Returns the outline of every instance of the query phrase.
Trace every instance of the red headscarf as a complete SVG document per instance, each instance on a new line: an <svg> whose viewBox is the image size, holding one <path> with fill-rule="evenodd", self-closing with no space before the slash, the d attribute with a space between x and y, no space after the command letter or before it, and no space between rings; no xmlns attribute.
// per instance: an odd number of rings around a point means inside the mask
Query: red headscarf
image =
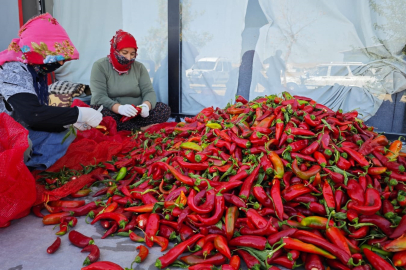
<svg viewBox="0 0 406 270"><path fill-rule="evenodd" d="M131 67L131 65L135 60L135 58L130 60L127 59L123 56L119 54L119 51L124 48L133 48L136 50L138 49L137 44L135 38L131 34L120 29L116 33L111 40L110 43L111 44L110 53L108 56L109 60L113 67L120 75L128 72Z"/></svg>

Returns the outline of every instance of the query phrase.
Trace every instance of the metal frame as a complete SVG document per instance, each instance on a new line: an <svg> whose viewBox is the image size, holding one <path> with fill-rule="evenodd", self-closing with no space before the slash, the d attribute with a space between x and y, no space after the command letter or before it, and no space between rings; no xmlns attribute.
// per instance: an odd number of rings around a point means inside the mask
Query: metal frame
<svg viewBox="0 0 406 270"><path fill-rule="evenodd" d="M181 56L182 58L181 38L182 24L180 0L169 0L168 3L168 102L172 112L172 116L176 117L176 121L180 121L181 104L182 90L181 75L182 65Z"/></svg>

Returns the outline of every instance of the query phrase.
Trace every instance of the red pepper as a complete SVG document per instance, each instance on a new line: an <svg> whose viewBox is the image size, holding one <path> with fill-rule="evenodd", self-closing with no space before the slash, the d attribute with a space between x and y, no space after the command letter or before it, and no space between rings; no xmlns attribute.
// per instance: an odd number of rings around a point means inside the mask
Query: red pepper
<svg viewBox="0 0 406 270"><path fill-rule="evenodd" d="M316 160L312 157L311 156L298 153L291 153L291 157L297 159L295 158L300 158L307 161L316 162Z"/></svg>
<svg viewBox="0 0 406 270"><path fill-rule="evenodd" d="M128 121L137 116L140 115L140 114L142 110L141 108L132 104L131 105L137 110L137 114L134 116L129 117L125 116L122 116L120 120L120 122L123 122L121 123Z"/></svg>
<svg viewBox="0 0 406 270"><path fill-rule="evenodd" d="M404 215L401 220L399 224L394 231L389 237L393 239L397 238L403 235L406 231L406 215Z"/></svg>
<svg viewBox="0 0 406 270"><path fill-rule="evenodd" d="M298 166L297 161L297 159L295 159L292 164L292 170L295 174L297 176L302 179L308 180L309 179L319 173L321 169L321 167L317 165L314 165L306 171L301 171Z"/></svg>
<svg viewBox="0 0 406 270"><path fill-rule="evenodd" d="M145 242L145 239L139 236L135 233L131 231L130 230L129 236L130 240L136 242Z"/></svg>
<svg viewBox="0 0 406 270"><path fill-rule="evenodd" d="M330 175L332 181L336 184L343 184L345 179L343 175L339 173L335 172L332 171L326 168L323 168L324 171L329 174L329 177Z"/></svg>
<svg viewBox="0 0 406 270"><path fill-rule="evenodd" d="M100 201L94 201L80 207L74 208L63 208L64 212L65 211L73 212L73 215L76 216L84 216L88 215L89 212L97 208L100 203Z"/></svg>
<svg viewBox="0 0 406 270"><path fill-rule="evenodd" d="M159 229L159 225L160 217L158 214L154 213L150 214L146 225L145 234L145 240L146 244L148 247L152 247L153 245L153 240L151 240L153 236L155 236Z"/></svg>
<svg viewBox="0 0 406 270"><path fill-rule="evenodd" d="M347 187L347 193L351 199L360 205L364 205L365 200L364 195L364 191L362 187L356 180L352 179L351 178L348 182Z"/></svg>
<svg viewBox="0 0 406 270"><path fill-rule="evenodd" d="M330 241L331 242L337 246L342 249L350 255L351 255L350 249L347 243L344 235L342 234L341 230L336 227L332 226L334 227L328 227L326 230L326 235L327 237Z"/></svg>
<svg viewBox="0 0 406 270"><path fill-rule="evenodd" d="M191 255L181 257L180 260L184 262L189 265L206 264L217 265L221 265L225 263L226 261L226 257L223 255L219 253L215 254L215 255L205 258L201 256Z"/></svg>
<svg viewBox="0 0 406 270"><path fill-rule="evenodd" d="M394 266L405 266L406 264L406 251L400 251L402 252L397 252L393 257L392 259L393 261Z"/></svg>
<svg viewBox="0 0 406 270"><path fill-rule="evenodd" d="M251 247L259 250L263 250L266 248L267 240L265 237L253 235L244 235L236 237L229 241L229 245L232 246L236 246Z"/></svg>
<svg viewBox="0 0 406 270"><path fill-rule="evenodd" d="M246 251L237 249L238 250L235 250L240 257L242 258L246 265L248 269L260 269L260 263L258 259L257 258Z"/></svg>
<svg viewBox="0 0 406 270"><path fill-rule="evenodd" d="M215 237L213 242L214 244L214 246L218 251L229 259L231 259L231 253L229 247L228 247L226 238L220 235Z"/></svg>
<svg viewBox="0 0 406 270"><path fill-rule="evenodd" d="M274 168L275 174L274 178L279 178L279 179L283 178L284 174L284 166L281 159L275 152L271 151L268 155L269 160L272 162Z"/></svg>
<svg viewBox="0 0 406 270"><path fill-rule="evenodd" d="M272 198L275 211L275 212L277 216L280 220L283 220L284 213L283 204L280 191L280 182L278 179L274 179L272 183L271 194L271 198Z"/></svg>
<svg viewBox="0 0 406 270"><path fill-rule="evenodd" d="M215 213L209 218L204 218L199 215L198 218L205 226L214 225L221 219L225 210L224 207L225 207L225 203L223 195L219 194L216 195L216 200Z"/></svg>
<svg viewBox="0 0 406 270"><path fill-rule="evenodd" d="M323 185L322 191L324 199L327 205L327 206L330 210L334 210L336 206L335 204L335 200L333 192L331 187L327 180L325 181Z"/></svg>
<svg viewBox="0 0 406 270"><path fill-rule="evenodd" d="M78 247L83 248L94 243L94 240L90 237L88 237L74 230L72 230L69 234L69 239L72 244Z"/></svg>
<svg viewBox="0 0 406 270"><path fill-rule="evenodd" d="M192 189L188 197L188 205L192 211L193 211L199 214L206 214L211 212L214 207L215 201L215 191L212 189L208 190L206 194L206 201L203 205L199 206L195 205L194 200L195 202L194 198L196 195L196 191Z"/></svg>
<svg viewBox="0 0 406 270"><path fill-rule="evenodd" d="M287 188L283 190L282 194L283 198L287 201L290 201L294 199L295 198L308 193L311 193L312 191L311 189L307 187L303 184L295 184L297 185L290 186Z"/></svg>
<svg viewBox="0 0 406 270"><path fill-rule="evenodd" d="M304 140L302 140L296 141L287 146L286 150L290 152L298 152L303 149L307 147L308 145L308 140L306 139Z"/></svg>
<svg viewBox="0 0 406 270"><path fill-rule="evenodd" d="M126 223L128 222L128 218L122 214L114 212L110 212L112 213L104 213L100 214L97 216L95 218L91 223L92 225L98 221L102 219L111 219L118 223L119 226L123 228L124 228ZM128 207L124 210L128 211Z"/></svg>
<svg viewBox="0 0 406 270"><path fill-rule="evenodd" d="M238 196L231 194L226 193L224 194L223 194L225 201L238 207L239 208L247 208L247 206L245 202L240 198Z"/></svg>
<svg viewBox="0 0 406 270"><path fill-rule="evenodd" d="M68 223L66 222L61 222L60 225L60 230L55 234L58 235L65 235L67 233L68 229Z"/></svg>
<svg viewBox="0 0 406 270"><path fill-rule="evenodd" d="M319 165L324 168L327 164L327 161L324 155L321 153L317 151L316 151L313 153L314 157Z"/></svg>
<svg viewBox="0 0 406 270"><path fill-rule="evenodd" d="M40 218L43 218L44 216L41 212L41 211L44 207L44 204L42 203L38 205L32 207L32 211L34 215Z"/></svg>
<svg viewBox="0 0 406 270"><path fill-rule="evenodd" d="M347 160L340 156L336 164L339 168L346 171L347 170L351 168L351 163Z"/></svg>
<svg viewBox="0 0 406 270"><path fill-rule="evenodd" d="M322 261L319 255L311 253L310 253L306 255L305 264L305 270L323 270L325 269Z"/></svg>
<svg viewBox="0 0 406 270"><path fill-rule="evenodd" d="M348 154L361 165L361 167L369 166L369 162L367 161L363 155L354 150L350 148L344 147L340 148L345 151Z"/></svg>
<svg viewBox="0 0 406 270"><path fill-rule="evenodd" d="M264 227L257 229L251 229L247 227L244 227L240 229L240 233L243 235L247 235L266 236L272 234L277 232L277 231L273 226L273 221L271 217L268 221L268 222Z"/></svg>
<svg viewBox="0 0 406 270"><path fill-rule="evenodd" d="M380 270L396 269L392 266L392 265L378 255L372 251L366 248L364 248L363 251L364 254L375 269Z"/></svg>
<svg viewBox="0 0 406 270"><path fill-rule="evenodd" d="M343 250L331 243L326 240L315 237L303 236L297 236L296 238L306 243L309 243L314 245L325 250L325 251L329 252L333 255L345 265L350 261L351 257L350 255Z"/></svg>
<svg viewBox="0 0 406 270"><path fill-rule="evenodd" d="M382 204L379 193L376 189L370 188L369 187L366 191L365 196L367 205L361 206L353 204L350 202L348 206L348 209L352 209L363 215L372 215L376 213L381 208Z"/></svg>
<svg viewBox="0 0 406 270"><path fill-rule="evenodd" d="M90 254L88 255L83 263L83 265L88 265L95 262L99 259L100 255L100 251L97 245L92 244L85 247L80 251L83 252L90 252Z"/></svg>
<svg viewBox="0 0 406 270"><path fill-rule="evenodd" d="M253 171L244 181L242 186L240 190L239 197L246 201L248 200L251 190L253 184L258 175L260 168L259 164Z"/></svg>
<svg viewBox="0 0 406 270"><path fill-rule="evenodd" d="M284 124L282 120L281 119L277 119L276 121L275 138L279 142L282 135L284 128Z"/></svg>
<svg viewBox="0 0 406 270"><path fill-rule="evenodd" d="M135 258L134 262L139 263L143 262L145 260L149 253L149 251L145 246L141 245L136 248L137 250L138 248L139 252ZM132 264L131 267L132 269Z"/></svg>
<svg viewBox="0 0 406 270"><path fill-rule="evenodd" d="M239 211L237 207L236 206L232 206L227 209L225 219L225 229L228 242L229 241L233 238L235 228L235 224L239 214Z"/></svg>
<svg viewBox="0 0 406 270"><path fill-rule="evenodd" d="M193 179L189 177L182 174L173 167L168 164L162 162L159 162L155 163L151 166L159 166L162 168L164 168L170 171L177 180L187 185L192 186L194 185L194 183Z"/></svg>
<svg viewBox="0 0 406 270"><path fill-rule="evenodd" d="M301 219L303 220L299 223L303 226L304 226L315 229L324 229L327 227L327 223L328 219L323 217L315 216L308 216L308 217ZM328 224L328 226L333 226L334 224L334 223L331 219Z"/></svg>
<svg viewBox="0 0 406 270"><path fill-rule="evenodd" d="M249 140L240 138L232 132L229 132L229 135L233 143L235 143L241 148L242 148L246 149L251 147L251 142Z"/></svg>
<svg viewBox="0 0 406 270"><path fill-rule="evenodd" d="M350 229L351 234L348 235L348 237L355 239L359 239L363 238L367 235L369 231L369 227L367 226L356 229Z"/></svg>
<svg viewBox="0 0 406 270"><path fill-rule="evenodd" d="M241 265L241 261L238 255L233 255L235 256L232 256L229 263L233 268L235 270L239 270Z"/></svg>
<svg viewBox="0 0 406 270"><path fill-rule="evenodd" d="M371 223L375 225L380 229L382 230L382 232L388 236L389 236L393 233L393 229L391 228L391 224L392 225L390 221L381 216L375 215L377 214L373 214L371 215L366 215L360 216L359 221L361 223Z"/></svg>
<svg viewBox="0 0 406 270"><path fill-rule="evenodd" d="M47 248L47 253L51 254L55 252L59 249L61 242L61 241L60 237L57 237L57 238L52 245Z"/></svg>
<svg viewBox="0 0 406 270"><path fill-rule="evenodd" d="M124 270L122 267L112 262L106 261L101 261L93 263L90 265L82 268L82 270L107 270L105 269L114 270Z"/></svg>
<svg viewBox="0 0 406 270"><path fill-rule="evenodd" d="M260 215L259 214L255 209L251 208L246 211L246 215L249 220L250 221L254 224L257 229L262 228L266 226L268 222L267 221L267 220Z"/></svg>
<svg viewBox="0 0 406 270"><path fill-rule="evenodd" d="M59 212L61 213L57 213L46 215L42 218L44 219L42 220L44 225L54 225L60 223L61 218L67 216L68 216L72 215L68 212Z"/></svg>
<svg viewBox="0 0 406 270"><path fill-rule="evenodd" d="M240 181L234 181L232 182L226 182L219 186L215 188L215 191L221 193L226 193L231 190L236 189L234 188L238 187L244 183Z"/></svg>
<svg viewBox="0 0 406 270"><path fill-rule="evenodd" d="M285 247L283 248L290 249L306 252L308 253L312 253L320 255L329 259L336 259L336 256L335 256L328 252L319 248L312 244L310 244L300 241L300 240L288 237L281 238Z"/></svg>
<svg viewBox="0 0 406 270"><path fill-rule="evenodd" d="M160 247L161 245L161 252L165 251L167 249L169 242L170 241L166 238L160 236L154 235L149 238L155 243L159 245Z"/></svg>
<svg viewBox="0 0 406 270"><path fill-rule="evenodd" d="M181 255L188 247L192 245L198 240L204 236L201 234L196 234L190 238L185 241L180 243L176 246L171 249L164 255L158 258L155 264L159 269L165 268L167 267L174 262L175 262L179 255Z"/></svg>

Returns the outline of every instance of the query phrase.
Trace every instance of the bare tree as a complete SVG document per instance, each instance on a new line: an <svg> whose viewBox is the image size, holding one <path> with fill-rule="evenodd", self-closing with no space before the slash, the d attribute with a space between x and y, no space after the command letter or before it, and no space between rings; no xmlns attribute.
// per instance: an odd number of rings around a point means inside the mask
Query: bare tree
<svg viewBox="0 0 406 270"><path fill-rule="evenodd" d="M377 15L381 17L380 23L374 23L374 27L378 34L374 40L384 45L391 52L396 54L401 53L406 54L406 46L403 45L406 43L406 30L405 25L406 9L405 0L369 0L369 4L371 8ZM397 48L393 48L393 45L397 46L400 42L402 45ZM393 51L390 49L395 49L398 51Z"/></svg>

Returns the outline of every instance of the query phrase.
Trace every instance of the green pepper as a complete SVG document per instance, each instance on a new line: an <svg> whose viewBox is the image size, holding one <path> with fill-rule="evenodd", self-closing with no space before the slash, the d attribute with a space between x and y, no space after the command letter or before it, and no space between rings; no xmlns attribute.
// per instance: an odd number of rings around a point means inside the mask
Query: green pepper
<svg viewBox="0 0 406 270"><path fill-rule="evenodd" d="M197 144L193 142L183 142L180 146L180 148L192 150L198 151L202 151L202 147Z"/></svg>
<svg viewBox="0 0 406 270"><path fill-rule="evenodd" d="M124 178L127 174L127 169L126 167L122 167L119 171L116 178L116 181L120 181L120 180L124 179Z"/></svg>
<svg viewBox="0 0 406 270"><path fill-rule="evenodd" d="M216 123L208 123L207 122L206 127L208 127L212 129L220 129L221 131L222 127L220 124Z"/></svg>

